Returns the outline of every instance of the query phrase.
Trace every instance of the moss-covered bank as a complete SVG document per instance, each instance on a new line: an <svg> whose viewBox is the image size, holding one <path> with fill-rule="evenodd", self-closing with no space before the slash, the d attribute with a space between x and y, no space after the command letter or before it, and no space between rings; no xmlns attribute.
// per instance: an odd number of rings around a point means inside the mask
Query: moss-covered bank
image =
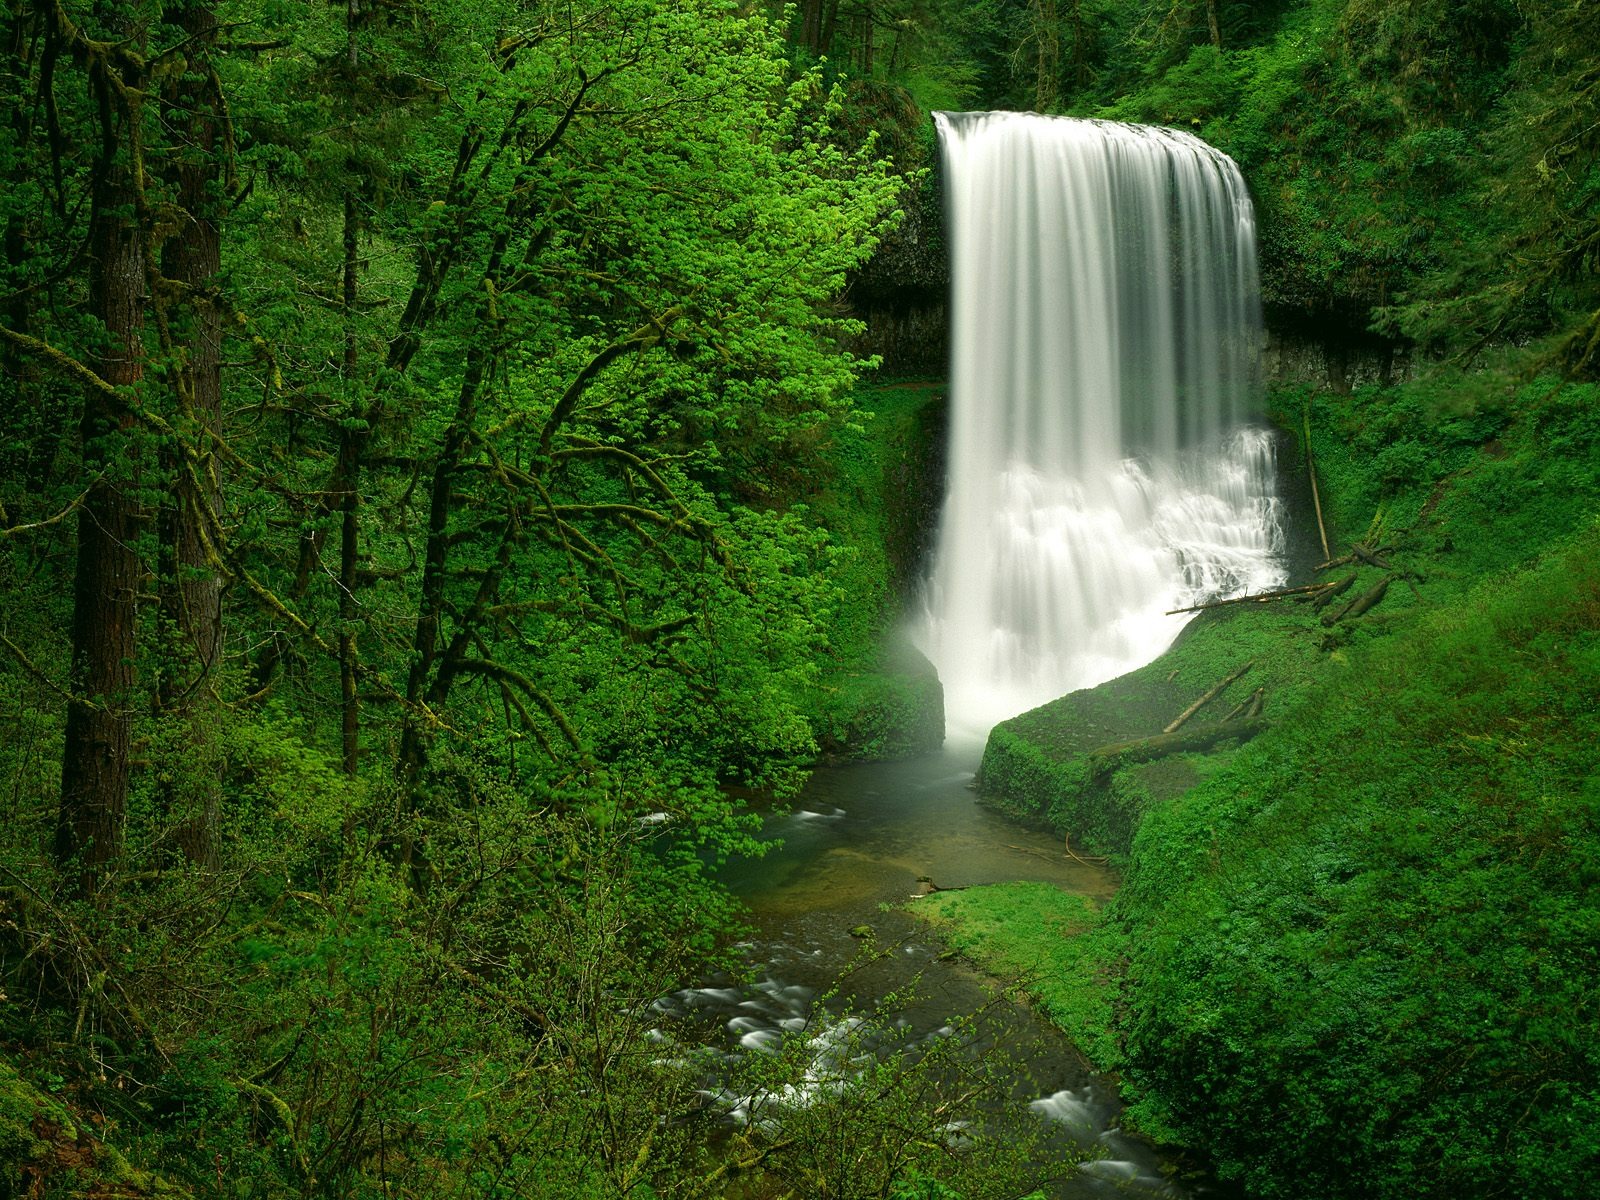
<svg viewBox="0 0 1600 1200"><path fill-rule="evenodd" d="M839 548L832 574L838 586L837 616L832 628L831 654L812 708L819 749L829 759L882 759L929 752L940 747L944 735L943 692L932 666L898 631L904 605L920 573L941 497L944 405L942 384L915 381L884 384L864 392L857 401L864 411L862 424L838 431L825 457L833 473L806 498L814 516L831 534Z"/></svg>
<svg viewBox="0 0 1600 1200"><path fill-rule="evenodd" d="M982 777L997 801L1121 857L1125 880L1090 947L1103 965L1087 979L1070 938L1038 941L1036 975L1070 991L1112 984L1099 1007L1082 997L1045 1009L1110 1014L1106 1029L1081 1022L1074 1033L1126 1081L1133 1119L1151 1134L1199 1148L1258 1197L1581 1197L1590 1193L1600 1137L1600 971L1593 932L1600 927L1600 392L1592 385L1512 384L1485 374L1351 394L1280 394L1279 417L1292 428L1309 405L1326 521L1336 557L1358 544L1376 557L1319 573L1321 579L1357 576L1346 597L1388 577L1387 593L1365 616L1327 624L1311 605L1287 601L1219 610L1196 622L1165 657L1134 675L1022 716L995 733ZM1155 731L1247 660L1253 666L1192 720L1215 719L1261 688L1266 726L1253 737L1131 765L1093 750Z"/></svg>

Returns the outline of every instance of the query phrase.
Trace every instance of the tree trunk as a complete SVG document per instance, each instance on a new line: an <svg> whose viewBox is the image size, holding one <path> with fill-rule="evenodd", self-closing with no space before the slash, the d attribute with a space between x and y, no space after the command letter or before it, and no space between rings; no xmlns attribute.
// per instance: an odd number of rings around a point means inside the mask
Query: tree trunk
<svg viewBox="0 0 1600 1200"><path fill-rule="evenodd" d="M340 497L341 525L339 588L340 632L338 646L341 693L341 761L345 775L356 776L359 766L360 716L357 689L357 628L359 605L356 594L359 547L359 511L362 465L365 438L362 402L356 380L359 357L355 326L358 292L359 211L354 187L347 185L343 205L342 301L345 338L342 372L347 415L340 432L337 491ZM360 15L359 0L348 0L346 61L352 89L356 84L359 53L356 31Z"/></svg>
<svg viewBox="0 0 1600 1200"><path fill-rule="evenodd" d="M1089 54L1087 31L1083 17L1081 0L1069 0L1069 7L1073 40L1073 86L1075 91L1080 91L1087 86L1089 74L1088 70Z"/></svg>
<svg viewBox="0 0 1600 1200"><path fill-rule="evenodd" d="M820 5L820 17L814 49L819 56L831 53L832 44L836 31L840 0L824 0Z"/></svg>
<svg viewBox="0 0 1600 1200"><path fill-rule="evenodd" d="M356 683L358 602L356 593L359 546L359 508L364 434L357 426L362 406L356 392L357 345L352 323L357 297L357 214L354 193L345 193L343 300L347 325L343 369L347 400L347 418L340 432L336 490L340 498L339 636L338 647L341 688L341 760L345 774L355 776L359 762L360 717Z"/></svg>
<svg viewBox="0 0 1600 1200"><path fill-rule="evenodd" d="M176 226L162 246L162 273L182 286L182 325L187 333L175 382L180 413L177 427L191 445L173 448L174 496L163 533L165 571L161 595L165 624L174 636L158 699L163 711L186 720L186 763L163 797L182 852L189 861L212 869L220 864L221 753L216 728L219 707L215 681L222 650L222 584L208 534L223 500L212 449L221 427L221 317L213 293L221 269L220 200L222 174L216 161L220 100L212 80L209 58L218 27L213 10L197 2L177 12L177 22L189 36L187 69L166 89L164 119L174 135L171 176L177 201Z"/></svg>
<svg viewBox="0 0 1600 1200"><path fill-rule="evenodd" d="M821 16L824 0L804 0L802 9L801 42L807 49L817 53L820 44Z"/></svg>
<svg viewBox="0 0 1600 1200"><path fill-rule="evenodd" d="M1054 106L1059 96L1059 26L1056 0L1035 0L1033 11L1036 52L1034 110L1042 113Z"/></svg>
<svg viewBox="0 0 1600 1200"><path fill-rule="evenodd" d="M73 694L67 713L55 855L63 865L78 867L77 892L92 894L119 856L130 775L132 695L135 682L136 602L142 573L137 548L142 523L137 494L137 432L126 407L97 388L87 388L81 425L85 470L92 480L79 515L73 598L71 671ZM96 166L94 220L89 237L90 266L88 308L103 330L102 348L93 365L102 379L118 388L131 388L144 378L143 322L144 236L131 215L137 207L129 157L138 135L140 78L124 78L121 92L102 75L95 79L103 146Z"/></svg>

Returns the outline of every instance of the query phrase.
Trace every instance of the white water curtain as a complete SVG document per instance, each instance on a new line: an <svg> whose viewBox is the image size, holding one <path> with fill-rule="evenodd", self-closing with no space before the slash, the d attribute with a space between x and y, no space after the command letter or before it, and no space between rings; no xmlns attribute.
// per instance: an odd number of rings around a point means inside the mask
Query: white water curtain
<svg viewBox="0 0 1600 1200"><path fill-rule="evenodd" d="M920 639L943 679L953 736L981 734L998 720L1135 668L1161 653L1184 623L1165 610L1280 584L1282 540L1269 435L1246 422L1259 411L1261 328L1253 211L1242 178L1228 157L1181 131L1012 113L939 113L953 266L950 459L948 489Z"/></svg>

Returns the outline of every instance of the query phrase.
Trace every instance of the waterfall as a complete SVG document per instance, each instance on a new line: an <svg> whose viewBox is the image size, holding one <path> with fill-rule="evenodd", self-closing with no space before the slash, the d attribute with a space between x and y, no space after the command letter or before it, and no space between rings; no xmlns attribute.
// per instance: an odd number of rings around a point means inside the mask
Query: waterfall
<svg viewBox="0 0 1600 1200"><path fill-rule="evenodd" d="M1253 211L1238 169L1225 155L1181 131L1015 113L936 113L943 149L953 275L950 457L948 488L919 640L941 674L953 736L980 736L997 721L1145 664L1167 647L1187 619L1166 610L1280 585L1282 544L1270 435L1245 423L1259 409L1261 328Z"/></svg>

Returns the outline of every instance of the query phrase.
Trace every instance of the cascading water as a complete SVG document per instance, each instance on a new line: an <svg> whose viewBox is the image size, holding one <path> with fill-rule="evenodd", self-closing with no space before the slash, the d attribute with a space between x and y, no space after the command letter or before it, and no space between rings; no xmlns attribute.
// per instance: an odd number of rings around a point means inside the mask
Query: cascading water
<svg viewBox="0 0 1600 1200"><path fill-rule="evenodd" d="M951 422L948 490L920 640L940 673L953 737L980 735L999 720L1136 668L1169 645L1186 619L1167 610L1280 584L1282 543L1270 435L1243 423L1257 407L1262 336L1251 204L1236 166L1225 155L1181 131L1014 113L935 114L942 140L953 260Z"/></svg>

